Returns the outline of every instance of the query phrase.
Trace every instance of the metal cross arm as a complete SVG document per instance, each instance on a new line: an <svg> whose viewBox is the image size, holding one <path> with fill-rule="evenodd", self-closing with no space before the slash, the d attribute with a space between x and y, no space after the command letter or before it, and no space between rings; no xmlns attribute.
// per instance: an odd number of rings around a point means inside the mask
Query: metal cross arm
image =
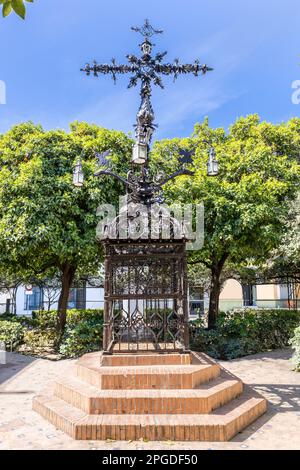
<svg viewBox="0 0 300 470"><path fill-rule="evenodd" d="M213 71L213 68L209 67L205 64L201 65L198 60L195 60L194 64L180 64L178 60L175 60L173 64L167 63L169 64L158 64L154 67L156 72L164 75L173 75L174 80L181 74L186 74L191 73L198 77L199 73L204 74L209 71Z"/></svg>
<svg viewBox="0 0 300 470"><path fill-rule="evenodd" d="M115 59L112 59L112 64L99 64L95 61L91 64L87 64L80 70L87 74L88 76L92 74L96 77L98 77L100 73L106 75L111 74L115 83L118 74L135 74L131 78L128 87L136 86L140 79L142 83L142 88L146 83L148 86L152 83L163 88L163 85L161 79L158 74L167 75L173 75L175 80L179 75L192 73L195 76L206 74L208 71L212 71L214 69L205 64L201 65L197 59L193 64L181 64L177 58L173 63L162 64L161 61L168 52L158 53L153 57L150 56L139 58L133 55L128 55L127 58L130 64L116 64Z"/></svg>
<svg viewBox="0 0 300 470"><path fill-rule="evenodd" d="M120 65L116 64L115 60L112 58L112 64L98 64L95 60L92 65L86 63L85 67L81 68L81 71L85 72L88 76L92 74L97 77L101 74L111 74L115 83L116 81L117 74L136 73L138 69L136 66L130 65Z"/></svg>
<svg viewBox="0 0 300 470"><path fill-rule="evenodd" d="M200 64L199 60L195 60L194 63L181 64L179 59L175 59L173 63L163 62L167 52L163 52L151 53L154 45L150 40L154 34L161 34L162 30L153 28L147 19L142 27L134 27L133 30L139 33L143 36L143 42L139 45L141 52L140 56L133 55L127 55L128 64L117 64L113 57L111 64L98 64L95 60L92 64L88 64L80 70L89 75L93 74L96 78L100 74L111 75L115 83L118 75L129 74L129 88L136 86L140 83L140 90L141 102L136 117L135 132L136 140L132 150L132 156L131 163L140 166L143 182L143 167L148 167L149 163L149 154L152 137L156 127L155 120L155 116L151 101L152 85L164 88L162 80L162 76L173 76L175 81L179 75L184 75L191 74L197 77L213 69L205 64ZM179 174L192 174L190 173L182 172ZM107 172L98 174L109 174ZM144 185L149 184L144 181ZM180 175L176 173L175 177Z"/></svg>
<svg viewBox="0 0 300 470"><path fill-rule="evenodd" d="M162 80L160 75L172 75L176 79L179 75L190 74L197 76L213 69L205 64L201 65L198 59L193 64L181 64L177 58L173 63L161 63L168 52L158 52L152 56L152 50L154 45L149 39L155 34L161 34L163 31L159 29L154 29L147 19L142 27L132 27L134 31L141 33L144 39L140 46L141 52L141 56L131 55L127 55L128 64L117 64L113 57L111 64L98 64L95 60L93 64L88 64L84 67L80 69L88 75L92 74L97 77L100 73L105 75L110 74L115 82L118 74L132 74L128 87L134 87L141 81L141 89L140 94L142 99L140 108L144 107L153 122L154 116L150 100L151 94L151 85L159 86L163 88ZM137 118L137 130L136 134L138 139L142 136L145 143L149 145L149 135L152 133L144 136ZM145 98L149 100L145 104Z"/></svg>

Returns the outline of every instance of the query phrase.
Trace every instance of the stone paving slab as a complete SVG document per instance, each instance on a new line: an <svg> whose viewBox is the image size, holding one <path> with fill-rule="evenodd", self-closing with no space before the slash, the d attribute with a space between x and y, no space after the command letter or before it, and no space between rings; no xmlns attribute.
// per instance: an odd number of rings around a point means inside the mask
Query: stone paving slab
<svg viewBox="0 0 300 470"><path fill-rule="evenodd" d="M300 449L300 373L293 372L290 360L291 350L278 350L270 352L259 354L231 361L220 362L224 367L260 393L269 401L268 412L229 442L173 442L169 441L153 442L136 441L132 442L114 441L75 441L54 427L32 410L32 398L43 389L48 382L68 372L74 364L74 360L51 361L13 354L9 354L7 366L0 365L0 449L100 449L119 449L123 450L148 449L178 449L182 450L195 449Z"/></svg>

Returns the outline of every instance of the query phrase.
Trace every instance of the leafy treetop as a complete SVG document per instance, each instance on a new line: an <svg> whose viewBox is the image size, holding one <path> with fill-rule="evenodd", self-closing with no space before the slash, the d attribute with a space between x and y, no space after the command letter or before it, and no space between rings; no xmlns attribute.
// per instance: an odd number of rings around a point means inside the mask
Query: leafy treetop
<svg viewBox="0 0 300 470"><path fill-rule="evenodd" d="M9 275L20 275L25 277L52 276L55 271L61 273L62 282L65 287L65 301L67 301L69 289L76 275L97 273L102 259L102 249L96 239L97 209L101 203L117 204L119 195L124 193L124 186L119 182L111 178L95 178L94 173L97 167L95 152L112 149L112 163L118 172L124 175L131 155L132 145L131 139L119 131L110 131L100 127L83 123L72 123L70 133L60 130L46 131L30 122L13 127L9 132L0 137L0 267ZM83 188L75 188L72 182L72 172L78 156L82 158L85 180Z"/></svg>
<svg viewBox="0 0 300 470"><path fill-rule="evenodd" d="M300 141L300 118L295 118L286 123L276 125L261 121L256 114L239 119L231 126L227 134L223 128L214 129L210 128L206 119L202 124L196 124L194 133L190 138L165 140L157 143L153 150L153 165L159 168L163 167L170 171L177 167L178 149L195 150L192 168L196 173L191 178L182 177L170 182L166 188L168 202L191 203L204 203L205 216L204 247L200 250L189 254L189 262L202 264L211 270L210 309L212 317L217 314L222 272L226 264L241 266L242 265L263 263L280 243L286 228L282 222L286 216L289 208L300 187L299 155ZM219 164L219 175L213 178L207 176L206 166L209 145L214 146Z"/></svg>
<svg viewBox="0 0 300 470"><path fill-rule="evenodd" d="M4 5L2 7L2 13L3 17L7 17L13 10L20 18L25 19L26 13L25 1L31 3L35 0L0 0L0 5Z"/></svg>

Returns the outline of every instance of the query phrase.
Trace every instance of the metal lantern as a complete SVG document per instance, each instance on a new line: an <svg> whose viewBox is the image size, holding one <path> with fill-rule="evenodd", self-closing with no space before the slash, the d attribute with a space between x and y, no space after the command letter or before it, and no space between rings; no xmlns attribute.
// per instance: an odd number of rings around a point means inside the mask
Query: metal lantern
<svg viewBox="0 0 300 470"><path fill-rule="evenodd" d="M136 143L133 148L132 157L132 163L135 164L141 165L145 164L147 160L148 148L147 144L142 142L136 142Z"/></svg>
<svg viewBox="0 0 300 470"><path fill-rule="evenodd" d="M209 153L209 159L207 165L207 175L210 176L217 176L218 174L218 162L216 158L215 151L213 147L211 147Z"/></svg>
<svg viewBox="0 0 300 470"><path fill-rule="evenodd" d="M143 54L147 55L151 54L152 49L152 45L150 41L149 42L147 38L146 38L144 42L141 45L141 47Z"/></svg>
<svg viewBox="0 0 300 470"><path fill-rule="evenodd" d="M82 187L83 186L84 178L84 174L82 168L82 164L80 160L79 158L74 168L73 175L73 182L74 186L78 187Z"/></svg>

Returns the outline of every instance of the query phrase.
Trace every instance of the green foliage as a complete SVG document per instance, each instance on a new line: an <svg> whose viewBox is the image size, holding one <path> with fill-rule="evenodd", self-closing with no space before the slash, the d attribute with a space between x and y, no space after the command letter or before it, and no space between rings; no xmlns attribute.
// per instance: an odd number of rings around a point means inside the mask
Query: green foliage
<svg viewBox="0 0 300 470"><path fill-rule="evenodd" d="M290 343L294 350L293 358L292 359L295 366L295 370L300 372L300 326L296 328L294 332L294 336L291 338Z"/></svg>
<svg viewBox="0 0 300 470"><path fill-rule="evenodd" d="M7 321L16 322L22 325L23 326L30 328L37 326L38 326L38 324L35 319L31 318L31 316L24 315L20 315L12 314L8 313L10 314L4 314L0 315L0 321L7 320Z"/></svg>
<svg viewBox="0 0 300 470"><path fill-rule="evenodd" d="M26 11L26 9L24 1L31 3L35 0L0 0L0 4L3 4L2 11L3 18L7 16L13 11L19 16L23 19L25 19Z"/></svg>
<svg viewBox="0 0 300 470"><path fill-rule="evenodd" d="M6 313L5 313L0 315L0 321L18 321L18 317L19 318L16 314Z"/></svg>
<svg viewBox="0 0 300 470"><path fill-rule="evenodd" d="M33 329L27 329L24 333L23 342L24 346L22 347L22 351L26 351L28 353L35 355L40 353L51 352L55 349L57 341L57 333L55 329L47 328L48 329L35 328Z"/></svg>
<svg viewBox="0 0 300 470"><path fill-rule="evenodd" d="M76 123L72 125L70 134L60 130L44 131L41 127L26 123L14 127L7 133L0 137L0 243L1 247L0 265L6 266L13 272L21 272L27 275L55 268L62 270L65 263L75 266L79 264L84 273L93 273L98 269L102 255L101 248L96 240L96 227L99 220L96 214L98 206L102 203L117 203L119 194L124 191L124 186L110 178L102 178L101 183L93 175L97 167L95 152L111 148L115 166L121 172L131 152L131 140L121 132L108 130L83 123ZM73 167L78 155L82 155L84 169L86 178L83 189L74 187L72 181Z"/></svg>
<svg viewBox="0 0 300 470"><path fill-rule="evenodd" d="M249 259L258 262L266 259L272 249L278 245L283 233L282 218L287 212L291 202L300 187L300 170L297 161L300 143L300 118L295 118L286 123L275 125L260 121L256 114L245 118L240 118L232 125L228 134L221 128L211 129L206 121L201 124L196 124L194 133L191 138L164 140L156 143L153 150L153 167L158 168L167 168L168 171L176 169L179 149L195 149L194 164L188 167L196 172L193 177L182 177L172 181L166 187L167 201L182 203L204 203L205 213L205 239L203 249L190 255L210 267L224 256L234 263L244 262ZM214 146L219 164L219 175L213 178L206 175L206 166L209 144L209 140Z"/></svg>
<svg viewBox="0 0 300 470"><path fill-rule="evenodd" d="M67 311L67 325L71 327L75 326L81 322L84 321L93 321L97 323L102 323L103 319L103 309L87 309L83 310L71 309Z"/></svg>
<svg viewBox="0 0 300 470"><path fill-rule="evenodd" d="M17 322L6 320L2 320L0 323L0 342L4 342L7 350L14 350L23 341L24 331L24 327Z"/></svg>
<svg viewBox="0 0 300 470"><path fill-rule="evenodd" d="M284 276L285 272L291 276L294 272L295 279L300 271L300 191L296 200L291 204L287 216L283 222L285 229L285 233L282 241L278 249L274 253L272 258L268 264L268 268L274 274L278 276ZM298 288L299 294L300 292L300 288Z"/></svg>
<svg viewBox="0 0 300 470"><path fill-rule="evenodd" d="M47 131L29 122L14 127L0 138L0 272L5 272L7 276L13 274L28 278L39 276L53 278L53 274L60 278L63 291L67 294L75 275L96 275L103 258L102 248L96 237L96 228L99 221L97 210L100 204L107 203L118 205L119 195L124 193L124 186L118 181L103 177L100 181L93 176L98 165L95 153L108 149L112 151L111 159L113 168L118 172L125 175L132 148L132 140L120 131L110 131L97 126L77 122L71 125L71 133L58 130ZM75 162L81 154L85 176L84 186L80 188L73 186L72 175ZM64 305L59 304L60 316L60 329L63 330L64 324L65 303L68 295L64 295Z"/></svg>
<svg viewBox="0 0 300 470"><path fill-rule="evenodd" d="M220 314L217 319L216 328L212 330L205 330L202 320L191 324L192 347L198 350L206 352L213 357L227 360L273 349L287 347L295 329L300 323L300 313L295 311L283 310L254 310L250 309Z"/></svg>
<svg viewBox="0 0 300 470"><path fill-rule="evenodd" d="M56 331L56 327L58 316L56 311L37 311L33 312L33 321L35 325L34 329L27 331L24 337L24 341L27 352L30 350L35 354L41 351L46 351L53 350L58 348L60 353L67 357L76 357L86 352L101 349L103 317L103 309L89 309L83 310L71 309L67 311L67 327L59 345Z"/></svg>
<svg viewBox="0 0 300 470"><path fill-rule="evenodd" d="M32 318L24 316L20 316L9 314L0 315L0 341L5 341L8 348L15 348L19 346L20 351L35 355L50 353L55 353L58 349L61 354L67 357L76 357L87 352L101 349L102 341L103 317L103 309L89 309L83 310L71 309L67 311L67 327L61 341L56 331L57 311L34 311Z"/></svg>
<svg viewBox="0 0 300 470"><path fill-rule="evenodd" d="M167 316L174 311L170 308L146 308L145 311L145 317L147 321L150 321L153 314L154 315L159 314L161 317L166 316Z"/></svg>
<svg viewBox="0 0 300 470"><path fill-rule="evenodd" d="M71 327L76 325L82 321L89 320L102 321L103 317L103 309L68 309L67 312L67 325ZM40 328L55 328L58 320L58 315L56 310L45 311L45 310L39 311L32 311L32 317L36 324Z"/></svg>
<svg viewBox="0 0 300 470"><path fill-rule="evenodd" d="M57 311L51 310L49 311L45 310L41 310L39 311L32 311L32 318L38 328L55 328L57 324L58 316Z"/></svg>
<svg viewBox="0 0 300 470"><path fill-rule="evenodd" d="M125 176L132 149L132 140L120 132L107 130L94 125L76 122L72 124L70 133L58 130L45 132L42 127L27 123L16 126L0 138L0 267L4 266L8 274L15 273L27 276L56 271L60 275L67 265L84 274L92 274L97 271L102 260L102 248L96 240L95 229L99 220L95 212L100 203L117 203L119 195L124 193L124 186L111 178L102 178L100 183L93 175L97 166L94 152L111 149L113 169ZM299 155L300 135L300 119L295 118L286 123L275 125L260 121L257 115L238 119L228 134L222 129L210 129L207 121L196 125L194 133L190 138L166 140L155 143L151 171L162 170L171 171L178 168L178 150L196 148L194 160L195 177L180 177L166 186L167 202L192 203L204 202L205 211L205 240L203 249L189 254L191 260L201 262L206 269L200 276L198 271L192 273L192 278L208 280L210 271L217 267L215 279L219 280L225 261L232 266L249 263L257 265L265 261L281 241L287 209L299 188L299 166L296 161ZM207 178L206 167L208 147L207 141L211 141L215 147L220 165L220 175L215 178ZM74 163L81 154L86 178L82 189L72 186L72 172Z"/></svg>
<svg viewBox="0 0 300 470"><path fill-rule="evenodd" d="M286 218L290 205L300 188L300 167L298 163L300 140L300 119L296 118L278 125L262 122L257 115L251 115L244 118L239 118L231 127L227 134L223 128L211 129L206 119L202 124L196 124L194 133L190 138L163 140L155 144L152 153L152 171L165 170L169 172L178 169L179 149L194 150L193 164L186 166L195 172L193 177L181 177L171 181L165 187L166 202L172 204L203 203L205 212L204 229L205 238L203 248L189 252L189 263L202 263L211 273L210 289L209 326L213 328L218 311L218 302L221 286L222 272L226 265L235 266L259 265L265 262L279 245L285 232L285 226L283 222ZM219 164L219 175L213 178L208 176L206 168L209 146L214 146ZM206 272L195 277L206 279Z"/></svg>
<svg viewBox="0 0 300 470"><path fill-rule="evenodd" d="M71 326L67 326L59 350L62 355L69 357L77 357L85 353L98 350L102 347L103 322L95 318L90 318L86 320L82 320L78 323Z"/></svg>

